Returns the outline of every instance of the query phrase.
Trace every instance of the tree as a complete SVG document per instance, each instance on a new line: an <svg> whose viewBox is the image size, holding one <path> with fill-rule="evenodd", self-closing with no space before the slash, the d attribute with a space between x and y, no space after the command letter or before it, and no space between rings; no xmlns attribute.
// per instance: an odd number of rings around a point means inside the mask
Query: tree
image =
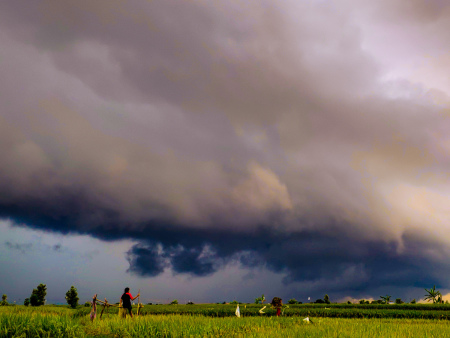
<svg viewBox="0 0 450 338"><path fill-rule="evenodd" d="M313 303L318 303L321 304L326 302L322 299L318 299Z"/></svg>
<svg viewBox="0 0 450 338"><path fill-rule="evenodd" d="M24 301L24 306L29 306L30 302L30 299L29 298L25 298Z"/></svg>
<svg viewBox="0 0 450 338"><path fill-rule="evenodd" d="M416 299L412 299L410 303L412 304L416 304Z"/></svg>
<svg viewBox="0 0 450 338"><path fill-rule="evenodd" d="M72 287L66 292L66 296L65 298L67 302L72 308L76 308L77 307L79 298L77 294L77 290L74 286L70 286Z"/></svg>
<svg viewBox="0 0 450 338"><path fill-rule="evenodd" d="M403 304L404 302L400 299L402 298L398 298L395 300L395 304Z"/></svg>
<svg viewBox="0 0 450 338"><path fill-rule="evenodd" d="M298 303L296 299L290 299L288 302L288 304L297 304Z"/></svg>
<svg viewBox="0 0 450 338"><path fill-rule="evenodd" d="M385 302L383 303L388 304L390 301L391 296L389 295L385 295L387 296L380 296L380 298Z"/></svg>
<svg viewBox="0 0 450 338"><path fill-rule="evenodd" d="M5 294L3 294L2 297L2 303L1 301L0 305L4 306L8 305L7 299L7 295Z"/></svg>
<svg viewBox="0 0 450 338"><path fill-rule="evenodd" d="M177 305L178 303L178 299L177 301L176 299L172 301L169 305Z"/></svg>
<svg viewBox="0 0 450 338"><path fill-rule="evenodd" d="M37 289L33 289L32 293L30 297L30 304L33 306L40 306L45 304L45 297L47 293L47 290L46 285L41 283L37 287Z"/></svg>
<svg viewBox="0 0 450 338"><path fill-rule="evenodd" d="M265 297L263 293L261 297L259 297L255 298L255 304L259 304L260 302L262 305L265 300Z"/></svg>
<svg viewBox="0 0 450 338"><path fill-rule="evenodd" d="M33 306L38 306L43 304L40 304L38 297L36 293L32 293L30 297L30 305Z"/></svg>
<svg viewBox="0 0 450 338"><path fill-rule="evenodd" d="M425 296L425 300L430 301L431 301L434 303L438 302L437 301L437 298L442 295L441 294L440 291L436 291L436 288L434 284L433 288L430 288L430 290L427 290L425 287L425 291L428 293Z"/></svg>
<svg viewBox="0 0 450 338"><path fill-rule="evenodd" d="M325 293L324 299L325 303L330 304L329 296L326 294Z"/></svg>

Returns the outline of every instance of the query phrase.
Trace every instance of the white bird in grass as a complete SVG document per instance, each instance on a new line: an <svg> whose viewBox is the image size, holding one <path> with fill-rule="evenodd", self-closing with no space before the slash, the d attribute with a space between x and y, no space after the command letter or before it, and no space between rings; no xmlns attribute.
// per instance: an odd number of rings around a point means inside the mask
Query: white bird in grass
<svg viewBox="0 0 450 338"><path fill-rule="evenodd" d="M308 318L310 317L307 317L302 320L305 321L308 323L312 323L313 325L313 321Z"/></svg>

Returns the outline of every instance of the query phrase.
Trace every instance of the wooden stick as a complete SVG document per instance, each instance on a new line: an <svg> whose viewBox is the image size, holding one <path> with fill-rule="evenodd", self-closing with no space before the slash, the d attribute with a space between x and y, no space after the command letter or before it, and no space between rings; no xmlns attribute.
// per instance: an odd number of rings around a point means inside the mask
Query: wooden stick
<svg viewBox="0 0 450 338"><path fill-rule="evenodd" d="M139 288L138 295L139 295L138 298L138 302L137 317L139 315L140 309L140 290Z"/></svg>
<svg viewBox="0 0 450 338"><path fill-rule="evenodd" d="M100 320L102 317L102 315L104 310L108 305L108 303L105 297L105 301L100 315Z"/></svg>
<svg viewBox="0 0 450 338"><path fill-rule="evenodd" d="M93 300L97 302L97 303L106 304L106 306L108 306L119 307L119 306L114 304L108 303L107 299L105 297L105 301L100 301L102 300L97 299L97 294L95 294L93 298Z"/></svg>
<svg viewBox="0 0 450 338"><path fill-rule="evenodd" d="M108 308L110 306L115 307L119 307L119 305L111 304L112 303L107 303ZM97 299L96 301L100 303L104 304L106 303Z"/></svg>

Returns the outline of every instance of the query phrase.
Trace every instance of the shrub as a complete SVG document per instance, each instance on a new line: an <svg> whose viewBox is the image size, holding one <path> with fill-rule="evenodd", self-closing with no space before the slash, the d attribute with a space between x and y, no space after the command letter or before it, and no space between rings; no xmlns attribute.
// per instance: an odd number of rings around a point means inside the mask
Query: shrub
<svg viewBox="0 0 450 338"><path fill-rule="evenodd" d="M90 307L91 305L91 303L89 302L85 302L84 305L86 307Z"/></svg>
<svg viewBox="0 0 450 338"><path fill-rule="evenodd" d="M297 304L298 303L296 299L290 299L288 302L288 304Z"/></svg>
<svg viewBox="0 0 450 338"><path fill-rule="evenodd" d="M415 299L411 300L410 304L411 303L412 304L416 304L416 300Z"/></svg>
<svg viewBox="0 0 450 338"><path fill-rule="evenodd" d="M174 299L176 300L174 300L169 304L172 305L177 305L178 304L178 300Z"/></svg>
<svg viewBox="0 0 450 338"><path fill-rule="evenodd" d="M30 302L30 299L29 298L25 298L24 301L24 306L29 306Z"/></svg>
<svg viewBox="0 0 450 338"><path fill-rule="evenodd" d="M403 304L404 302L400 299L402 298L398 298L395 300L395 304Z"/></svg>
<svg viewBox="0 0 450 338"><path fill-rule="evenodd" d="M4 306L8 305L7 299L7 295L5 294L2 295L2 300L0 304L0 305Z"/></svg>

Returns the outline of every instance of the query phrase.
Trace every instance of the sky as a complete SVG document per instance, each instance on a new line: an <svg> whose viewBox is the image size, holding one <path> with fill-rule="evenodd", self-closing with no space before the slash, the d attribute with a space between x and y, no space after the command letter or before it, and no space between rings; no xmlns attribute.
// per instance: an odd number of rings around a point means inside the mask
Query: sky
<svg viewBox="0 0 450 338"><path fill-rule="evenodd" d="M8 294L8 300L21 303L40 282L48 285L47 303L64 303L65 292L74 284L83 303L95 295L116 302L127 285L133 295L141 289L141 302L167 303L174 299L196 303L232 301L253 302L256 297L313 300L328 294L331 301L379 297L387 294L407 301L424 297L424 289L435 285L444 294L450 293L450 170L450 40L450 4L443 0L267 0L255 1L157 0L151 1L91 0L0 1L0 293Z"/></svg>

